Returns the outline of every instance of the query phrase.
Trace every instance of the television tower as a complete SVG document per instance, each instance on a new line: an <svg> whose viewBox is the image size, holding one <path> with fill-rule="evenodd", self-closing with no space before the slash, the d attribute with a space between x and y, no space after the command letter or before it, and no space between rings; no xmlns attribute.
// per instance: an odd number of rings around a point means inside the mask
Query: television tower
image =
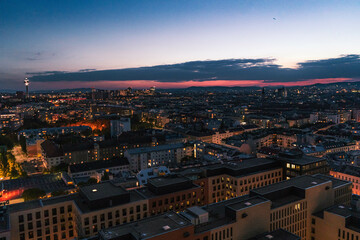
<svg viewBox="0 0 360 240"><path fill-rule="evenodd" d="M25 78L24 82L26 89L26 98L29 98L29 86L30 80L29 82L28 78Z"/></svg>

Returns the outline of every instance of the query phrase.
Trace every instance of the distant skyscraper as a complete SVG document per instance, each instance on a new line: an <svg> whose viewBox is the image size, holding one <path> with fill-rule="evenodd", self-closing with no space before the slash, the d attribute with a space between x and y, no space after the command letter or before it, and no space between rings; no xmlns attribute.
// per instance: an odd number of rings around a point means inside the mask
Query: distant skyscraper
<svg viewBox="0 0 360 240"><path fill-rule="evenodd" d="M29 78L25 78L24 82L26 89L26 98L29 98L29 83L30 83L28 79Z"/></svg>

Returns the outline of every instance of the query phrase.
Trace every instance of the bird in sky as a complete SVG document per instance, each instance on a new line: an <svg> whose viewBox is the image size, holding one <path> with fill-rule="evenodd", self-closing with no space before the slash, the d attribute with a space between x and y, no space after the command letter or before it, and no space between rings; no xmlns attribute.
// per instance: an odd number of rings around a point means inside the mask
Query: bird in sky
<svg viewBox="0 0 360 240"><path fill-rule="evenodd" d="M273 20L276 20L276 18L273 18Z"/></svg>

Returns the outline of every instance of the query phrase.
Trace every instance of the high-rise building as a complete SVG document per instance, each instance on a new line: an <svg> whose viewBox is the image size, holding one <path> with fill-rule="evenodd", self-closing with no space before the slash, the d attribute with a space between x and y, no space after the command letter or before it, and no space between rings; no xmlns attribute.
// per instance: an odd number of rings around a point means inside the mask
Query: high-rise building
<svg viewBox="0 0 360 240"><path fill-rule="evenodd" d="M30 82L27 77L26 79L25 77L24 83L26 88L26 98L29 98L29 86Z"/></svg>

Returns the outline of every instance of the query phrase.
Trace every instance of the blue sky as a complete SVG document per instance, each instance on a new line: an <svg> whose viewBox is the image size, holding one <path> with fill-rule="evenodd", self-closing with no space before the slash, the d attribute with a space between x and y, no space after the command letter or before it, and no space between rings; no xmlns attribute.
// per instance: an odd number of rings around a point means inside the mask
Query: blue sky
<svg viewBox="0 0 360 240"><path fill-rule="evenodd" d="M106 1L77 0L69 1L35 1L0 0L0 83L2 89L22 89L22 79L30 72L55 71L65 71L76 72L82 69L95 69L99 70L129 68L179 63L200 60L243 59L274 59L275 64L288 68L297 67L297 63L313 60L336 58L344 55L360 53L359 39L360 1L255 1L223 1L172 0L164 1ZM32 83L33 88L48 88L52 87L51 82Z"/></svg>

